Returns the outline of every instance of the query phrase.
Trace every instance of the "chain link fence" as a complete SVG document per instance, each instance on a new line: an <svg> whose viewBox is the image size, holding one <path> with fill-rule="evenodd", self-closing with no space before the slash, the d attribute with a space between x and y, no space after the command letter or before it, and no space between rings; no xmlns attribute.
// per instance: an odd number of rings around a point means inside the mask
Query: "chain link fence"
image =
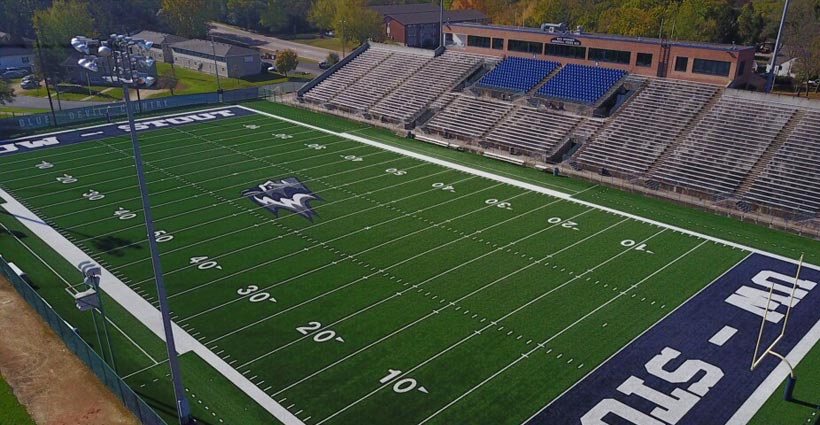
<svg viewBox="0 0 820 425"><path fill-rule="evenodd" d="M61 338L69 349L90 368L95 375L111 390L136 417L143 425L166 425L165 421L123 381L85 341L77 334L73 327L60 317L48 303L22 278L13 271L6 260L0 257L0 272L5 277L32 308L36 310L53 331Z"/></svg>

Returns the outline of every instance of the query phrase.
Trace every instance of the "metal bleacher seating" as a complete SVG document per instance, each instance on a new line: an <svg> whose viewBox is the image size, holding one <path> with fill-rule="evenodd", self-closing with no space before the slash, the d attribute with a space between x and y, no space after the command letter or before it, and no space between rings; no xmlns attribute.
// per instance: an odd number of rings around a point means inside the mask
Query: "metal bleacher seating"
<svg viewBox="0 0 820 425"><path fill-rule="evenodd" d="M509 148L515 148L545 155L550 155L557 149L568 136L573 127L580 121L580 117L571 116L545 110L541 110L527 106L523 106L511 113L501 124L497 126L485 137L485 141Z"/></svg>
<svg viewBox="0 0 820 425"><path fill-rule="evenodd" d="M719 89L714 86L693 83L677 80L650 79L649 83L620 111L614 120L591 141L578 157L578 161L593 168L603 168L629 175L639 175L647 172L671 143L675 141L715 94Z"/></svg>
<svg viewBox="0 0 820 425"><path fill-rule="evenodd" d="M687 187L705 192L726 195L734 194L748 174L794 114L797 108L782 104L762 101L751 101L724 95L692 130L666 161L660 164L654 177L661 181L671 185Z"/></svg>
<svg viewBox="0 0 820 425"><path fill-rule="evenodd" d="M362 112L367 110L376 103L431 61L431 56L413 53L395 51L386 59L373 68L365 75L350 85L329 102L330 104L343 109Z"/></svg>
<svg viewBox="0 0 820 425"><path fill-rule="evenodd" d="M601 67L582 65L568 64L537 91L538 96L588 104L595 103L626 75L625 71Z"/></svg>
<svg viewBox="0 0 820 425"><path fill-rule="evenodd" d="M467 139L478 140L495 125L513 108L512 104L472 97L465 95L455 95L451 103L433 118L426 126L427 130Z"/></svg>
<svg viewBox="0 0 820 425"><path fill-rule="evenodd" d="M560 66L558 62L513 57L509 57L501 62L490 72L479 81L478 85L494 89L509 90L520 92L528 92L547 76Z"/></svg>
<svg viewBox="0 0 820 425"><path fill-rule="evenodd" d="M799 122L789 137L772 158L762 175L755 181L745 199L753 202L787 210L791 210L806 214L816 215L820 209L820 111L808 111Z"/></svg>
<svg viewBox="0 0 820 425"><path fill-rule="evenodd" d="M408 122L414 119L434 101L473 72L485 60L475 55L468 55L448 51L440 56L433 59L409 78L394 91L374 105L371 109L371 113L378 116L401 122Z"/></svg>
<svg viewBox="0 0 820 425"><path fill-rule="evenodd" d="M392 55L392 52L387 50L370 48L362 53L357 57L330 76L304 95L304 99L310 101L317 103L326 103L343 91L349 88L349 86L360 79L383 61Z"/></svg>

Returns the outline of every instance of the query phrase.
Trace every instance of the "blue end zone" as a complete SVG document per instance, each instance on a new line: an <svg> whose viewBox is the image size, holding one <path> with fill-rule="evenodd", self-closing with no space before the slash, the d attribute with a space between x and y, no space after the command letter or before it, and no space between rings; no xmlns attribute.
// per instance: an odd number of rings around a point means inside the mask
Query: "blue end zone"
<svg viewBox="0 0 820 425"><path fill-rule="evenodd" d="M797 269L796 265L754 253L630 344L531 419L528 424L548 425L577 423L590 424L725 424L781 362L770 355L753 373L750 368L760 326L770 288L774 286L773 302L768 317L762 347L767 347L780 333ZM777 344L775 351L786 356L820 319L820 271L804 267L801 274L795 303L788 321L786 336Z"/></svg>
<svg viewBox="0 0 820 425"><path fill-rule="evenodd" d="M109 124L62 132L16 139L0 141L0 156L3 156L51 147L61 146L125 135L129 134L129 128L127 122L119 122L117 123ZM142 131L159 129L241 116L253 115L255 112L234 106L229 106L222 108L217 108L196 112L188 112L179 114L141 119L136 121L136 131Z"/></svg>

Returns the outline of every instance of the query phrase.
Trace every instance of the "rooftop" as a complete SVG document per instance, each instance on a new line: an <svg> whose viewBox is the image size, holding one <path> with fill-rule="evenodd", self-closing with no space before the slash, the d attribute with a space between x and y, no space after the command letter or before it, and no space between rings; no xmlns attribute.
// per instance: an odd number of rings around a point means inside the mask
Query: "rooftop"
<svg viewBox="0 0 820 425"><path fill-rule="evenodd" d="M188 39L171 34L164 33L147 30L144 30L132 36L132 37L146 40L152 42L157 45L162 46L166 44L171 44L188 40Z"/></svg>
<svg viewBox="0 0 820 425"><path fill-rule="evenodd" d="M472 23L454 23L449 26L456 28L467 28L490 29L554 36L583 39L582 38L603 40L622 41L650 44L658 44L665 43L673 46L686 47L693 47L725 51L738 51L756 48L753 46L748 46L729 44L709 43L703 42L663 39L647 37L637 37L612 34L583 32L577 33L573 31L561 32L552 32L544 31L539 28L476 24Z"/></svg>
<svg viewBox="0 0 820 425"><path fill-rule="evenodd" d="M34 53L33 48L17 45L0 45L0 57L14 56L31 55Z"/></svg>
<svg viewBox="0 0 820 425"><path fill-rule="evenodd" d="M440 11L413 13L390 15L390 17L404 25L408 25L434 23L438 24L440 17ZM445 11L443 18L444 23L450 22L481 21L487 20L489 18L481 12L476 10L457 10L453 11Z"/></svg>
<svg viewBox="0 0 820 425"><path fill-rule="evenodd" d="M206 40L193 39L171 44L171 48L175 49L178 48L196 52L209 55L215 54L218 57L240 56L253 55L259 55L258 51L239 46L218 42L213 42Z"/></svg>

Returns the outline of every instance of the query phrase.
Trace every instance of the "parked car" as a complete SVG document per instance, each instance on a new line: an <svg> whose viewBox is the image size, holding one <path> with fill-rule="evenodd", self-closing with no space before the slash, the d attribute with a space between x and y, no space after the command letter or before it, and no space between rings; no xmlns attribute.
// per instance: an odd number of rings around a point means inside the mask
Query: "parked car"
<svg viewBox="0 0 820 425"><path fill-rule="evenodd" d="M275 72L275 67L273 63L267 62L261 62L261 72ZM271 68L273 68L273 71L271 71Z"/></svg>
<svg viewBox="0 0 820 425"><path fill-rule="evenodd" d="M5 71L2 75L3 78L8 79L20 78L25 76L29 74L29 71L25 70L8 70L10 71Z"/></svg>
<svg viewBox="0 0 820 425"><path fill-rule="evenodd" d="M319 68L325 70L325 69L329 69L332 65L326 61L323 61L319 63Z"/></svg>
<svg viewBox="0 0 820 425"><path fill-rule="evenodd" d="M23 81L21 84L21 88L27 90L35 89L39 87L41 85L40 84L39 80L31 79L29 80Z"/></svg>

